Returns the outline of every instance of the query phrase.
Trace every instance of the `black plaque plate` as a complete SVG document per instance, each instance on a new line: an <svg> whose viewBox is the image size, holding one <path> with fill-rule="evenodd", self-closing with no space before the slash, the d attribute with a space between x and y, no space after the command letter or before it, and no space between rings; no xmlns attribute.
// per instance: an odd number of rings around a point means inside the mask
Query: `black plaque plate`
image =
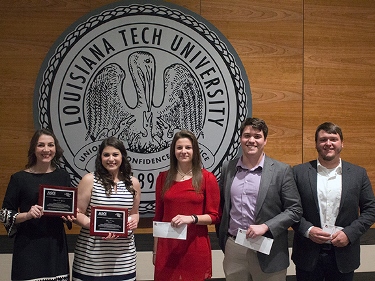
<svg viewBox="0 0 375 281"><path fill-rule="evenodd" d="M76 216L77 204L77 189L72 187L68 187L47 185L40 185L39 192L39 205L43 207L43 214L49 216Z"/></svg>
<svg viewBox="0 0 375 281"><path fill-rule="evenodd" d="M115 207L103 206L91 206L90 231L90 235L97 236L107 236L110 232L121 237L127 237L128 235L127 225L128 217L128 209L126 208Z"/></svg>

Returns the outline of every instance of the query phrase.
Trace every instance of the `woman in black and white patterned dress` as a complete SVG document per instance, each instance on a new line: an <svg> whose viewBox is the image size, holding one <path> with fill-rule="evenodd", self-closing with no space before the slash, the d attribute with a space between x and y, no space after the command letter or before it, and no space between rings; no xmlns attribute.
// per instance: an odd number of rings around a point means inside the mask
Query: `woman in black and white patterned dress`
<svg viewBox="0 0 375 281"><path fill-rule="evenodd" d="M124 145L121 141L114 137L106 138L101 144L95 162L95 172L87 174L83 177L78 186L78 211L77 218L73 221L82 227L76 243L73 266L73 280L93 280L97 281L104 280L111 280L115 281L126 280L136 280L136 251L134 239L133 230L137 228L139 217L138 209L140 202L140 183L136 178L131 176L131 168ZM127 225L129 232L127 238L119 237L113 233L109 233L107 237L90 236L90 215L92 206L101 206L124 207L129 209L129 216Z"/></svg>

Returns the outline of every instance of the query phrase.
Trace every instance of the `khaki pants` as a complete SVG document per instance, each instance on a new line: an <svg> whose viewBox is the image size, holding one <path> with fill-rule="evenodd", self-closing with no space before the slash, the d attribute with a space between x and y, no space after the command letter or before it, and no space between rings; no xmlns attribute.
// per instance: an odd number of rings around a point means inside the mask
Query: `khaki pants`
<svg viewBox="0 0 375 281"><path fill-rule="evenodd" d="M257 256L257 252L235 243L233 238L229 237L226 243L225 250L225 254L223 263L223 267L226 278L226 281L286 281L286 269L278 272L272 273L265 273L261 270Z"/></svg>

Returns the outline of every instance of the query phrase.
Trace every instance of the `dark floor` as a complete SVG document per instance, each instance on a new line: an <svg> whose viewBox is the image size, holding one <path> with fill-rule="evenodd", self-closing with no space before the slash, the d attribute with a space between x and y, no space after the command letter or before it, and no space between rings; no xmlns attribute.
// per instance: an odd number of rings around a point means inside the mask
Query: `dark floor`
<svg viewBox="0 0 375 281"><path fill-rule="evenodd" d="M375 272L369 272L367 273L355 273L354 276L354 281L370 281L375 280ZM296 277L294 276L287 276L286 281L296 281ZM210 279L210 281L225 281L225 279L223 278L213 278L215 279Z"/></svg>
<svg viewBox="0 0 375 281"><path fill-rule="evenodd" d="M375 272L367 272L365 273L355 273L354 276L354 281L370 281L375 280ZM296 281L296 280L295 276L288 276L286 280L289 281ZM223 279L219 280L222 281L226 281Z"/></svg>

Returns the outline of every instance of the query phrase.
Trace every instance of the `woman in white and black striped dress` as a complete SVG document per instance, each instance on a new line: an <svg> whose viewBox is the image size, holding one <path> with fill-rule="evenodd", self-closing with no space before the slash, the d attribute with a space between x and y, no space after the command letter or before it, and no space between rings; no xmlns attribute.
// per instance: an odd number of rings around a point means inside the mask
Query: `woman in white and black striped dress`
<svg viewBox="0 0 375 281"><path fill-rule="evenodd" d="M121 141L113 137L106 139L101 143L95 163L95 172L84 176L78 186L78 211L77 218L73 221L82 227L81 231L78 237L75 250L73 266L73 280L91 280L95 281L106 280L118 281L123 280L136 280L136 252L133 231L138 226L139 216L138 210L140 201L140 184L138 180L131 176L131 168L124 145ZM90 215L92 206L101 206L124 207L129 209L128 230L131 230L127 238L120 237L110 232L107 237L90 236Z"/></svg>

